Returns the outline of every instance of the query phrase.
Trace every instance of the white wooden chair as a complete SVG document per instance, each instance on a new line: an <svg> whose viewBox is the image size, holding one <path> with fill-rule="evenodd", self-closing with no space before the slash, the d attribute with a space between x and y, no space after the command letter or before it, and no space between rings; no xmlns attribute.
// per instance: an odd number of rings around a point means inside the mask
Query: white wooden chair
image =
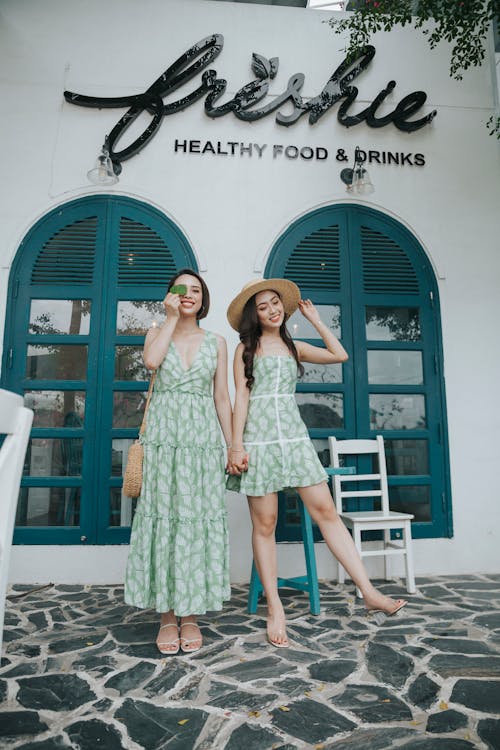
<svg viewBox="0 0 500 750"><path fill-rule="evenodd" d="M392 512L389 507L389 498L385 454L383 438L379 435L374 439L360 439L338 440L334 437L329 437L330 462L332 467L339 468L341 457L347 456L351 457L370 456L377 458L377 466L374 473L362 473L358 470L353 474L334 474L332 478L334 498L337 510L347 527L352 530L354 543L361 557L384 556L384 572L386 580L389 580L388 567L388 557L395 555L403 555L405 559L406 577L406 586L409 593L416 593L412 549L411 520L415 517L411 514ZM353 498L371 498L380 501L380 510L344 511L344 501ZM383 530L382 548L373 549L365 548L361 533L374 530ZM395 529L402 530L402 541L391 540L391 531ZM343 583L345 579L345 569L338 563L338 582ZM349 489L349 482L351 487L353 482L357 483L357 489ZM361 597L361 592L357 588L357 595Z"/></svg>
<svg viewBox="0 0 500 750"><path fill-rule="evenodd" d="M24 460L33 417L33 411L23 406L23 398L19 395L0 389L0 436L6 436L0 450L0 651L2 643L6 591L8 580L10 556L17 503Z"/></svg>

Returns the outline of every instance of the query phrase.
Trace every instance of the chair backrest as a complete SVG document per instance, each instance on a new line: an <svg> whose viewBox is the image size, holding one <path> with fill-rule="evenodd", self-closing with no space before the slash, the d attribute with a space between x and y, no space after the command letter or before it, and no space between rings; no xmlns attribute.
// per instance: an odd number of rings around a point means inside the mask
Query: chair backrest
<svg viewBox="0 0 500 750"><path fill-rule="evenodd" d="M2 642L5 602L9 570L10 555L16 510L20 483L26 450L33 418L33 411L24 407L22 396L0 389L0 435L5 437L0 449L0 485L1 489L0 498L0 649Z"/></svg>
<svg viewBox="0 0 500 750"><path fill-rule="evenodd" d="M330 465L335 468L339 468L343 457L377 456L377 468L375 473L362 473L358 471L354 474L338 475L333 475L333 489L336 506L339 513L345 511L344 500L351 498L380 498L381 510L385 513L389 513L389 503L387 475L384 444L382 436L378 435L373 439L356 439L338 440L331 435L328 439L330 454ZM357 489L350 489L353 482L357 483ZM370 482L370 488L363 486L364 482Z"/></svg>

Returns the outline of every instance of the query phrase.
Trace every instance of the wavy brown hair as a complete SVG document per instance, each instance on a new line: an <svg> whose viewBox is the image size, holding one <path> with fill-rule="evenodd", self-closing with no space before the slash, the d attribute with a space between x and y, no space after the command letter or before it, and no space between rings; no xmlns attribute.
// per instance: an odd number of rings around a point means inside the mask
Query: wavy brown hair
<svg viewBox="0 0 500 750"><path fill-rule="evenodd" d="M254 383L253 368L255 355L262 332L262 329L258 318L255 300L256 295L253 295L245 305L242 313L238 330L241 341L244 347L242 357L244 364L244 371L247 383L247 387L251 389ZM287 317L285 313L285 317L280 327L279 333L281 338L296 361L299 376L303 376L304 368L300 362L295 344L286 327ZM279 296L278 292L274 292Z"/></svg>

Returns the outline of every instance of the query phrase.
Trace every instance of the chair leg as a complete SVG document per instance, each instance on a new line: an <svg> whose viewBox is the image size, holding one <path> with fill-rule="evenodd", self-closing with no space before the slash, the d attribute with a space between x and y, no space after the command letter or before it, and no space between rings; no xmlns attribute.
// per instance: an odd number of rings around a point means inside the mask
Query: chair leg
<svg viewBox="0 0 500 750"><path fill-rule="evenodd" d="M390 581L390 570L389 555L385 554L383 555L384 561L384 576L386 581ZM383 534L384 534L384 538L383 542L384 546L384 551L388 547L391 541L391 533L389 529L384 529Z"/></svg>
<svg viewBox="0 0 500 750"><path fill-rule="evenodd" d="M252 614L256 612L259 597L263 589L254 561L253 560L248 597L247 609L248 613Z"/></svg>
<svg viewBox="0 0 500 750"><path fill-rule="evenodd" d="M355 523L353 526L353 540L356 548L361 558L362 556L361 532L361 530L358 525ZM356 586L356 596L363 599L361 590Z"/></svg>
<svg viewBox="0 0 500 750"><path fill-rule="evenodd" d="M403 536L405 548L406 583L408 593L415 594L416 590L414 571L411 526L411 522L409 521L403 526Z"/></svg>
<svg viewBox="0 0 500 750"><path fill-rule="evenodd" d="M314 546L314 542L311 518L302 501L300 501L301 523L305 558L308 582L308 586L311 614L316 615L320 615L320 601L316 562Z"/></svg>

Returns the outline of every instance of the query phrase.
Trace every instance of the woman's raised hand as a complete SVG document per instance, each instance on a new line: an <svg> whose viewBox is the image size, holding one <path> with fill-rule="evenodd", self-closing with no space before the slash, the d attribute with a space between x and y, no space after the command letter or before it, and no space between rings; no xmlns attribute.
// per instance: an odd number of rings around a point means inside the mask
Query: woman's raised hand
<svg viewBox="0 0 500 750"><path fill-rule="evenodd" d="M166 296L163 301L163 305L165 309L166 315L175 318L180 316L180 295L168 292Z"/></svg>
<svg viewBox="0 0 500 750"><path fill-rule="evenodd" d="M312 324L317 324L322 322L319 313L309 298L304 300L300 300L298 304L299 309L303 316Z"/></svg>

